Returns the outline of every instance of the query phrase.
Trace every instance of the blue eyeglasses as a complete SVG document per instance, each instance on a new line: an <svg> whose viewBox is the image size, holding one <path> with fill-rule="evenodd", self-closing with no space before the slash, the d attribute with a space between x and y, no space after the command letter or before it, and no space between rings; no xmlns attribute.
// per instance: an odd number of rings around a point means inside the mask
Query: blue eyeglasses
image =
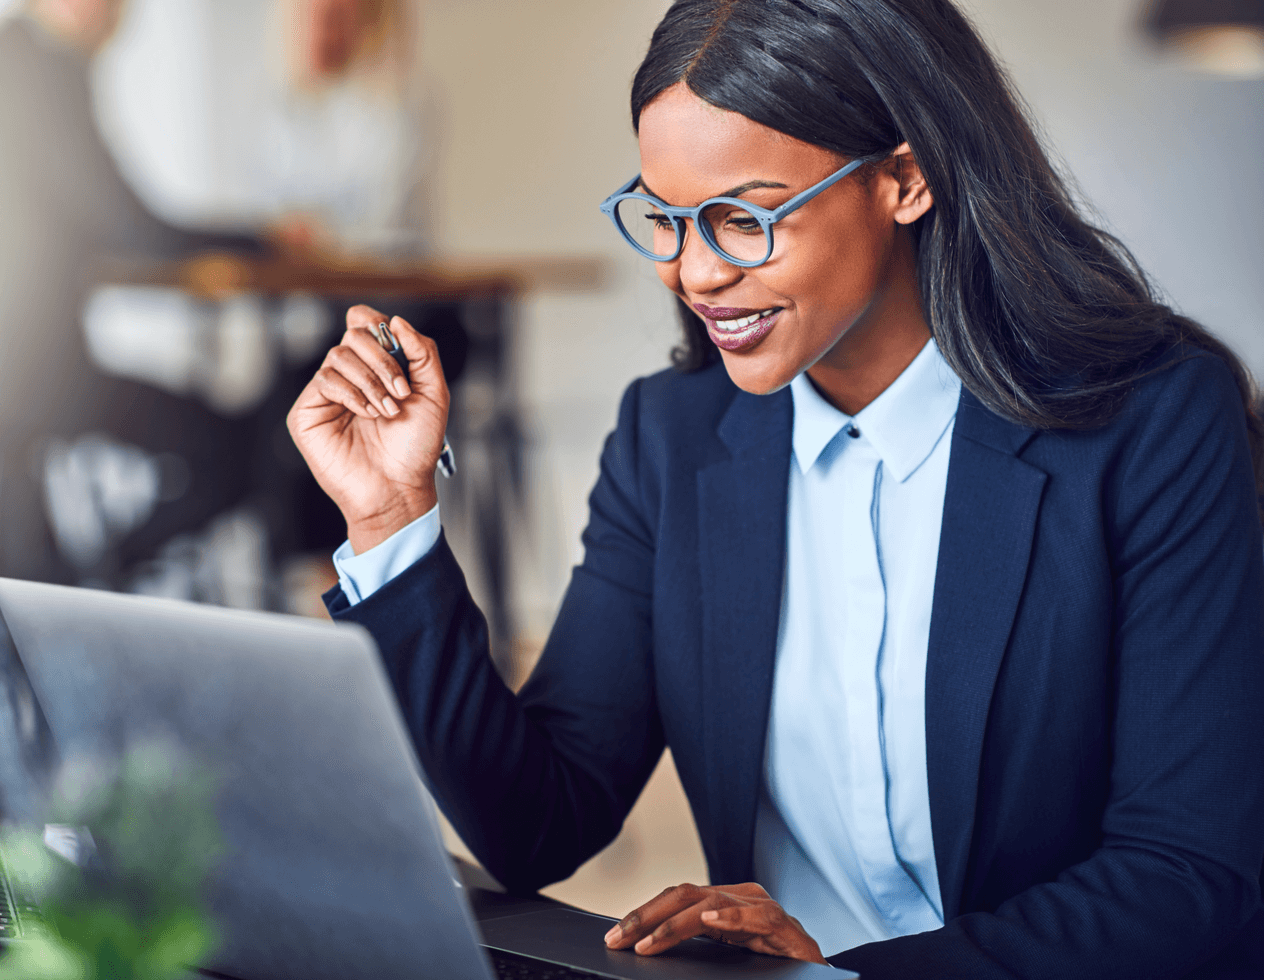
<svg viewBox="0 0 1264 980"><path fill-rule="evenodd" d="M869 158L858 158L772 211L735 197L713 197L692 208L671 206L649 195L631 191L641 182L639 174L600 204L601 211L609 216L626 241L640 254L657 262L674 261L683 249L687 219L691 219L707 245L726 262L745 268L759 267L771 257L774 246L772 226L860 167Z"/></svg>

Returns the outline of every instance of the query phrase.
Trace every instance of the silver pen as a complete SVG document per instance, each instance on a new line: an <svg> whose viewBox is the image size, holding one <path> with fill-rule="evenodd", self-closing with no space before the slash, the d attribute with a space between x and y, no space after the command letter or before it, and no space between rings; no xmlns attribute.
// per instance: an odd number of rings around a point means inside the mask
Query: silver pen
<svg viewBox="0 0 1264 980"><path fill-rule="evenodd" d="M375 335L380 345L391 355L404 371L406 377L408 377L409 369L407 357L388 327L387 322L382 322L377 325ZM445 433L443 447L438 460L438 468L445 478L451 478L456 472L455 456Z"/></svg>

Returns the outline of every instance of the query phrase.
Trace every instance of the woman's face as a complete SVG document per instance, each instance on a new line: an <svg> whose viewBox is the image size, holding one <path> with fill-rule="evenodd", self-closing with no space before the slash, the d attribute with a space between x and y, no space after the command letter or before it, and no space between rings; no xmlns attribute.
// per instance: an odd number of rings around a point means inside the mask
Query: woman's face
<svg viewBox="0 0 1264 980"><path fill-rule="evenodd" d="M374 26L375 5L362 0L299 0L298 7L301 54L303 71L312 79L325 80L335 78L345 71L359 51L366 35Z"/></svg>
<svg viewBox="0 0 1264 980"><path fill-rule="evenodd" d="M111 37L121 16L122 0L39 0L33 7L36 15L71 44L88 52L94 52Z"/></svg>
<svg viewBox="0 0 1264 980"><path fill-rule="evenodd" d="M759 395L777 390L817 361L853 361L880 339L891 317L917 317L922 345L928 335L920 313L908 223L915 219L894 166L863 179L847 176L774 226L775 251L766 263L750 270L727 263L710 250L690 224L681 256L655 266L665 285L703 316L734 383ZM706 104L680 83L662 93L644 109L638 123L642 179L647 190L670 205L694 206L713 196L735 196L772 210L849 162L828 150L794 139L738 114ZM773 314L741 328L732 321L771 310Z"/></svg>

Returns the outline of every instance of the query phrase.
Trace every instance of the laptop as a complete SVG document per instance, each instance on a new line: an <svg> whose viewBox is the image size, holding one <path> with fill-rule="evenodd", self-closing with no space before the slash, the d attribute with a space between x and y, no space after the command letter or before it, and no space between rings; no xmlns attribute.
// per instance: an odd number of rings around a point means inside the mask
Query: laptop
<svg viewBox="0 0 1264 980"><path fill-rule="evenodd" d="M660 958L607 949L602 938L614 920L562 907L529 910L476 923L439 834L432 801L371 637L356 626L0 578L0 727L1 799L7 819L34 820L58 759L119 760L130 746L161 737L218 775L217 814L227 850L207 890L209 909L223 940L205 968L240 980L379 980L604 977L625 979L757 977L781 980L840 980L847 971L764 956L704 939L691 940Z"/></svg>

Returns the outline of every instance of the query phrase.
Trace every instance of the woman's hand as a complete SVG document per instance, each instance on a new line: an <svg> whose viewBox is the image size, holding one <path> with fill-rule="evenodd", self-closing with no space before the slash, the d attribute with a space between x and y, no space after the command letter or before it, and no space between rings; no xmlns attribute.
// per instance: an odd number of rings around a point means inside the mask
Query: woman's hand
<svg viewBox="0 0 1264 980"><path fill-rule="evenodd" d="M608 946L615 949L634 948L637 953L651 955L659 953L690 937L703 936L742 946L759 953L826 964L817 944L803 929L799 921L788 915L759 884L745 883L731 886L700 886L684 884L670 888L632 912L608 932L605 938Z"/></svg>
<svg viewBox="0 0 1264 980"><path fill-rule="evenodd" d="M356 306L347 312L347 329L340 344L330 350L320 369L302 392L287 417L289 432L321 487L334 500L347 522L349 543L358 555L429 511L437 501L433 474L443 446L449 406L449 395L434 342L414 331L404 319L391 317L389 327L408 359L408 376L378 342L372 329L389 318L366 306Z"/></svg>

